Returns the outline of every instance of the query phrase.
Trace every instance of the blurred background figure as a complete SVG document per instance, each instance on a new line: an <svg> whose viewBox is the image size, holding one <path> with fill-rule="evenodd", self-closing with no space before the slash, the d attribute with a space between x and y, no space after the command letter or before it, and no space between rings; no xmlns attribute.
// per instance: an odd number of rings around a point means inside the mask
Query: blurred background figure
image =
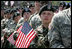
<svg viewBox="0 0 72 49"><path fill-rule="evenodd" d="M31 14L32 16L35 12L35 5L31 4L29 6L30 12L31 10Z"/></svg>

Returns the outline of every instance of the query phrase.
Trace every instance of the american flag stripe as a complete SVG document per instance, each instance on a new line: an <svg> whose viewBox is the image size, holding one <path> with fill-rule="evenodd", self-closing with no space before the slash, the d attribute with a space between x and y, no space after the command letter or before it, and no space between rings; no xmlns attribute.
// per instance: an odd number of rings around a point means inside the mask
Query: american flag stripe
<svg viewBox="0 0 72 49"><path fill-rule="evenodd" d="M34 32L33 33L33 29L27 37L27 41L26 39L25 45L25 47L27 43L31 37Z"/></svg>
<svg viewBox="0 0 72 49"><path fill-rule="evenodd" d="M18 39L19 42L16 43L19 43L17 45L18 48L21 48L22 45L21 45L21 43L25 35L21 32L21 34L20 33ZM22 35L24 35L22 36ZM21 42L20 42L21 41Z"/></svg>
<svg viewBox="0 0 72 49"><path fill-rule="evenodd" d="M25 44L25 48L27 43L28 42L31 35L26 39Z"/></svg>
<svg viewBox="0 0 72 49"><path fill-rule="evenodd" d="M22 34L21 32L20 36L19 41L22 41L20 39L22 38L22 36L21 38ZM20 48L20 42L18 42L18 48Z"/></svg>
<svg viewBox="0 0 72 49"><path fill-rule="evenodd" d="M17 41L18 40L16 44L16 45L19 45L19 41L21 36L20 32L18 37ZM19 46L17 46L17 47L18 47Z"/></svg>
<svg viewBox="0 0 72 49"><path fill-rule="evenodd" d="M22 40L19 41L21 41L19 47L20 49L22 41ZM23 34L21 34L21 39L23 39Z"/></svg>
<svg viewBox="0 0 72 49"><path fill-rule="evenodd" d="M34 33L33 35L29 40L26 46L27 49L29 45L32 40L35 36L36 33L34 31L35 35Z"/></svg>
<svg viewBox="0 0 72 49"><path fill-rule="evenodd" d="M33 39L36 37L33 35L34 36L28 44L27 47L27 49Z"/></svg>
<svg viewBox="0 0 72 49"><path fill-rule="evenodd" d="M25 35L24 36L23 46L21 47L25 48L25 40L27 39Z"/></svg>
<svg viewBox="0 0 72 49"><path fill-rule="evenodd" d="M20 45L21 43L20 47L22 47L22 45L24 38L23 39L24 35L22 35L22 36L21 40L22 38Z"/></svg>
<svg viewBox="0 0 72 49"><path fill-rule="evenodd" d="M19 47L23 47L23 44L25 35L22 33L22 39L20 40L22 40L20 45L22 46Z"/></svg>
<svg viewBox="0 0 72 49"><path fill-rule="evenodd" d="M24 40L23 44L27 43L25 42L27 39L27 37L23 37L24 39ZM26 45L23 45L23 49L25 46ZM31 33L33 30L32 28ZM30 36L30 33L29 34Z"/></svg>
<svg viewBox="0 0 72 49"><path fill-rule="evenodd" d="M25 35L22 36L24 36L22 42L22 48L26 46L24 46L25 40L24 42L25 38Z"/></svg>
<svg viewBox="0 0 72 49"><path fill-rule="evenodd" d="M17 38L16 42L15 42L15 45L18 45L19 39ZM17 30L19 32L19 35L20 35L20 30L21 30L22 26L19 27L19 29ZM20 37L18 36L18 37ZM17 41L18 40L18 41ZM17 43L16 43L17 42Z"/></svg>
<svg viewBox="0 0 72 49"><path fill-rule="evenodd" d="M26 47L29 46L27 45L31 38L33 38L33 36L35 32L29 37L29 39L26 44Z"/></svg>
<svg viewBox="0 0 72 49"><path fill-rule="evenodd" d="M33 30L32 28L30 31L26 36L27 38Z"/></svg>

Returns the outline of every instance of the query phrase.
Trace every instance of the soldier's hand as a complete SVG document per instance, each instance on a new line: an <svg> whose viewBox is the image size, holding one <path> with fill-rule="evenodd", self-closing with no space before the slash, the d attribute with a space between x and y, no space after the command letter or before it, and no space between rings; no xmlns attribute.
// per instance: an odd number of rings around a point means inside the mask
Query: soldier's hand
<svg viewBox="0 0 72 49"><path fill-rule="evenodd" d="M4 37L1 37L1 41L3 44L4 40Z"/></svg>

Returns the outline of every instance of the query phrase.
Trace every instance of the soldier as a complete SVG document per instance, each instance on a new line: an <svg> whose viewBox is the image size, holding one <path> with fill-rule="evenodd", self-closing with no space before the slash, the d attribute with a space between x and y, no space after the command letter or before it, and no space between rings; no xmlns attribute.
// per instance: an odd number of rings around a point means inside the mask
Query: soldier
<svg viewBox="0 0 72 49"><path fill-rule="evenodd" d="M50 30L48 33L48 41L50 42L50 46L48 47L53 48L71 48L71 8L67 8L69 9L64 10L60 13L58 13L58 14L54 16L52 20L49 28Z"/></svg>
<svg viewBox="0 0 72 49"><path fill-rule="evenodd" d="M3 48L7 47L5 45L7 41L6 42L7 38L5 38L5 34L6 36L8 32L9 34L8 27L10 28L9 25L10 27L10 23L12 23L12 19L11 21L10 17L11 19L10 10L11 9L6 10L6 17L2 20L1 21L1 28L2 32L1 30L1 36L4 37L4 41Z"/></svg>
<svg viewBox="0 0 72 49"><path fill-rule="evenodd" d="M10 42L6 39L14 32L16 24L15 24L13 20L9 19L10 20L6 19L9 21L6 22L6 26L5 27L2 31L1 33L4 33L4 43L2 48L8 48L15 47L10 43L8 43Z"/></svg>
<svg viewBox="0 0 72 49"><path fill-rule="evenodd" d="M48 5L44 5L40 10L39 14L42 22L42 25L41 25L36 28L37 35L32 42L34 42L33 46L31 43L29 48L33 48L34 43L35 44L34 48L49 48L49 44L47 36L48 30L48 26L51 21L51 20L54 15L54 11L52 7L53 6Z"/></svg>
<svg viewBox="0 0 72 49"><path fill-rule="evenodd" d="M28 8L24 8L23 12L22 13L22 17L24 17L24 22L27 21L29 22L29 19L31 15L31 12Z"/></svg>
<svg viewBox="0 0 72 49"><path fill-rule="evenodd" d="M30 26L31 24L32 28L36 29L38 26L42 24L41 21L41 20L39 16L40 5L40 1L35 1L35 12L31 17L30 22Z"/></svg>
<svg viewBox="0 0 72 49"><path fill-rule="evenodd" d="M5 28L8 23L9 25L11 21L12 22L10 11L10 9L8 9L5 11L5 15L3 20L1 20L1 27L4 29Z"/></svg>
<svg viewBox="0 0 72 49"><path fill-rule="evenodd" d="M19 13L17 12L16 12L13 17L13 21L11 22L8 21L7 24L9 25L6 25L5 30L4 28L3 32L6 32L5 37L5 43L6 43L4 46L8 48L8 46L10 47L9 48L14 47L14 46L10 44L7 40L7 39L16 29L17 24L19 20L21 17ZM6 45L8 43L8 45L7 46L5 46Z"/></svg>
<svg viewBox="0 0 72 49"><path fill-rule="evenodd" d="M21 14L17 11L14 16L13 19L15 19L17 22L16 21L17 24L15 30L16 30L23 24L24 20L24 18L20 15ZM16 20L16 19L17 19L18 20Z"/></svg>
<svg viewBox="0 0 72 49"><path fill-rule="evenodd" d="M65 2L60 2L59 7L59 12L60 12L66 8L66 6Z"/></svg>
<svg viewBox="0 0 72 49"><path fill-rule="evenodd" d="M20 25L23 25L21 24L23 20L24 21L24 19L21 17L19 12L15 12L15 14L13 15L13 20L14 20L12 25L9 25L11 28L10 27L8 31L10 30L10 32L9 32L10 34L7 35L9 37L8 35L10 35L15 32ZM9 48L15 48L15 45L13 45L12 44L10 45L10 42L8 46L11 46ZM19 24L19 26L18 25ZM13 25L13 26L12 26ZM11 31L12 31L12 32ZM11 33L10 33L11 32Z"/></svg>
<svg viewBox="0 0 72 49"><path fill-rule="evenodd" d="M35 7L32 3L31 5L30 3L29 8L31 12L31 15L35 13Z"/></svg>
<svg viewBox="0 0 72 49"><path fill-rule="evenodd" d="M31 14L31 11L27 8L25 8L22 12L22 17L24 18L22 24L20 25L23 25L25 21L26 21L30 22L28 21ZM13 37L16 42L17 36L18 38L19 33L16 32Z"/></svg>
<svg viewBox="0 0 72 49"><path fill-rule="evenodd" d="M67 10L71 5L71 3L68 3L66 7Z"/></svg>

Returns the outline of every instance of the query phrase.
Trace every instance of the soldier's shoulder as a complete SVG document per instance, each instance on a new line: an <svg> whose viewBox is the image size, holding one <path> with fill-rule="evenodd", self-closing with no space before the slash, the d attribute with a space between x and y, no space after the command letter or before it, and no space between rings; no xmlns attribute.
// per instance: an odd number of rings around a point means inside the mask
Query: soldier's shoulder
<svg viewBox="0 0 72 49"><path fill-rule="evenodd" d="M18 22L21 23L25 20L24 19L22 16Z"/></svg>
<svg viewBox="0 0 72 49"><path fill-rule="evenodd" d="M37 14L33 16L32 19L33 20L37 20L35 21L40 20L41 21L39 14Z"/></svg>
<svg viewBox="0 0 72 49"><path fill-rule="evenodd" d="M24 18L22 16L20 20L24 20Z"/></svg>
<svg viewBox="0 0 72 49"><path fill-rule="evenodd" d="M64 20L65 18L65 13L63 13L62 11L58 13L53 16L52 21L54 22L55 21L60 22Z"/></svg>

